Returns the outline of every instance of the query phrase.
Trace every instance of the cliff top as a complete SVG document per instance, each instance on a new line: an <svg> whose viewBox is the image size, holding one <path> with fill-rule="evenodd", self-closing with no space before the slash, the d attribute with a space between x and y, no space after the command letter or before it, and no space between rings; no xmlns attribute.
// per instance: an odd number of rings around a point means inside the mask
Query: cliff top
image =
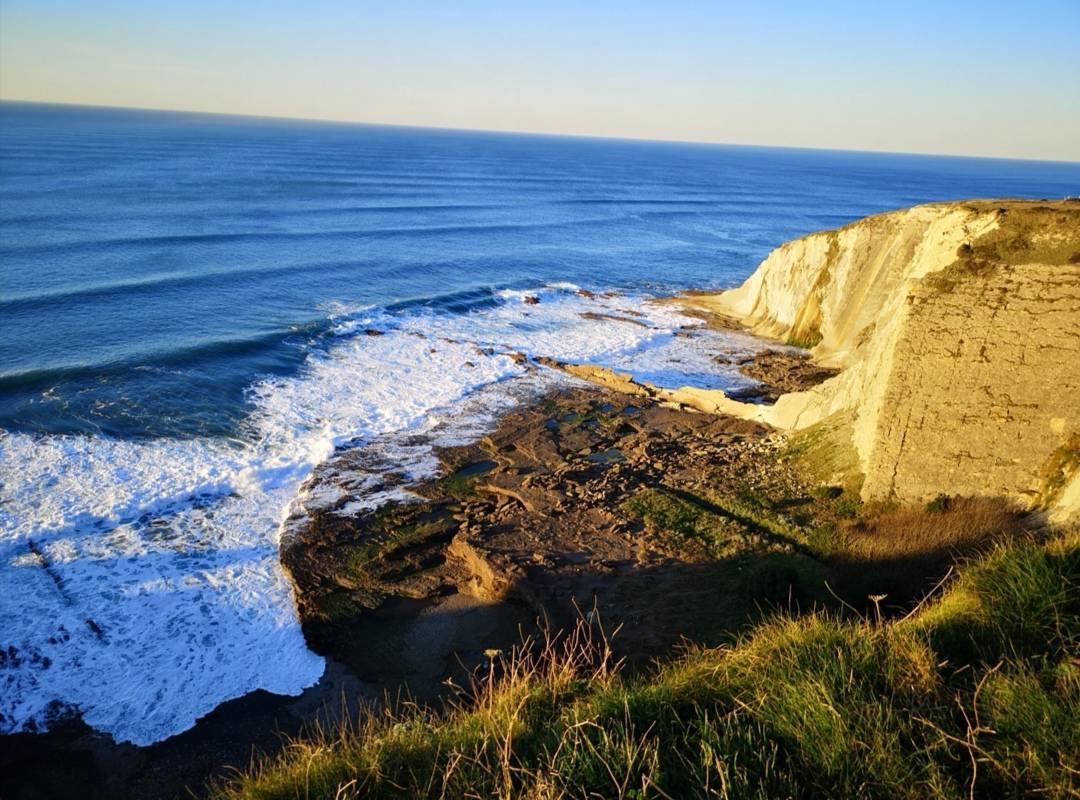
<svg viewBox="0 0 1080 800"><path fill-rule="evenodd" d="M839 228L836 232L870 225L921 210L948 211L965 211L980 215L995 214L996 227L988 233L973 237L969 248L962 248L958 255L961 259L974 262L987 261L1009 264L1024 264L1037 263L1051 265L1080 264L1080 199L1032 200L1003 198L937 202L886 212L861 219Z"/></svg>

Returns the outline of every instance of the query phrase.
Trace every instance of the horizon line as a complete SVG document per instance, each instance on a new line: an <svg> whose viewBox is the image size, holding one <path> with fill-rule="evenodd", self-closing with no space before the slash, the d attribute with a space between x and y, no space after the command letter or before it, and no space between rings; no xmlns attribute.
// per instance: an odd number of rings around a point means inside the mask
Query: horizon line
<svg viewBox="0 0 1080 800"><path fill-rule="evenodd" d="M1017 156L991 156L987 155L818 146L745 143L700 139L672 139L565 132L541 131L503 128L471 128L429 124L363 121L323 117L300 117L269 114L227 112L153 106L128 106L103 103L79 103L6 97L0 96L0 103L18 103L30 105L200 115L215 117L317 123L335 125L411 129L452 132L501 134L515 136L551 137L605 141L687 145L709 147L748 148L860 154L1025 162L1030 163L1080 165L1080 160L1040 158Z"/></svg>

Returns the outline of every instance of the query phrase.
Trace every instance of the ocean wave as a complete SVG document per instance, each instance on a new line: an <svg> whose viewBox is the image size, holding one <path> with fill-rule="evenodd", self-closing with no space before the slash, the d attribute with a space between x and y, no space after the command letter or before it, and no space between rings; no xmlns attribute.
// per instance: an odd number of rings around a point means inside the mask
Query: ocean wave
<svg viewBox="0 0 1080 800"><path fill-rule="evenodd" d="M315 335L325 325L324 319L304 325L294 325L245 337L204 337L175 343L169 349L139 353L135 358L68 364L0 374L0 393L47 386L61 380L83 377L107 377L135 369L159 368L187 364L207 357L253 353L260 351L290 335Z"/></svg>
<svg viewBox="0 0 1080 800"><path fill-rule="evenodd" d="M438 468L432 447L478 436L508 407L568 379L551 371L526 369L513 354L609 364L670 380L724 372L708 355L723 335L674 336L692 321L670 307L642 304L639 297L580 297L574 284L495 292L494 299L451 314L445 303L396 309L338 306L328 309L327 336L311 349L300 374L261 381L250 388L251 412L238 439L209 438L126 441L94 436L0 433L0 578L6 590L0 594L0 731L42 728L63 708L76 709L88 724L121 740L146 745L185 730L223 701L260 689L294 695L320 678L323 661L307 649L295 615L290 586L278 563L277 548L284 524L330 500L351 512L399 497L404 488L387 491L379 477L392 469L420 480ZM335 482L309 480L347 449L359 454Z"/></svg>
<svg viewBox="0 0 1080 800"><path fill-rule="evenodd" d="M412 240L420 238L462 235L478 235L485 236L498 233L529 233L541 230L557 231L623 222L630 218L624 214L607 217L514 223L495 222L471 224L352 228L300 231L249 231L173 234L102 239L78 239L67 241L9 245L1 249L6 256L35 257L76 252L83 253L100 251L119 252L167 247L255 242L324 242L330 240L369 241L401 238Z"/></svg>

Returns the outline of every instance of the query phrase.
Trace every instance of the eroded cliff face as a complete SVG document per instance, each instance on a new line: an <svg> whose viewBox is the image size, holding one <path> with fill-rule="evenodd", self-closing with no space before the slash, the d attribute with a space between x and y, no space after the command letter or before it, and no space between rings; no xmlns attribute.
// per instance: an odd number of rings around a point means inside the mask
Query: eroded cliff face
<svg viewBox="0 0 1080 800"><path fill-rule="evenodd" d="M1057 519L1080 518L1080 307L1080 202L980 201L927 205L867 218L835 231L812 234L776 249L740 288L692 301L713 311L736 318L758 333L810 347L820 363L842 368L840 374L809 391L785 395L769 408L713 397L716 408L796 431L839 414L850 420L850 437L864 473L863 498L921 501L941 493L973 496L1002 495L1027 506L1047 509Z"/></svg>

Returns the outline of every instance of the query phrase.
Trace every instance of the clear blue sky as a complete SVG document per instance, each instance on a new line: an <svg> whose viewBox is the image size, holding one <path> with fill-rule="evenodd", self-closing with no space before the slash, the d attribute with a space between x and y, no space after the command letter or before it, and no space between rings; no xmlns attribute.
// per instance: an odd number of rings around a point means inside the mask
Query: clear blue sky
<svg viewBox="0 0 1080 800"><path fill-rule="evenodd" d="M457 127L744 143L1080 160L1080 0L889 2L680 2L475 2L471 1L303 2L0 0L0 98Z"/></svg>

